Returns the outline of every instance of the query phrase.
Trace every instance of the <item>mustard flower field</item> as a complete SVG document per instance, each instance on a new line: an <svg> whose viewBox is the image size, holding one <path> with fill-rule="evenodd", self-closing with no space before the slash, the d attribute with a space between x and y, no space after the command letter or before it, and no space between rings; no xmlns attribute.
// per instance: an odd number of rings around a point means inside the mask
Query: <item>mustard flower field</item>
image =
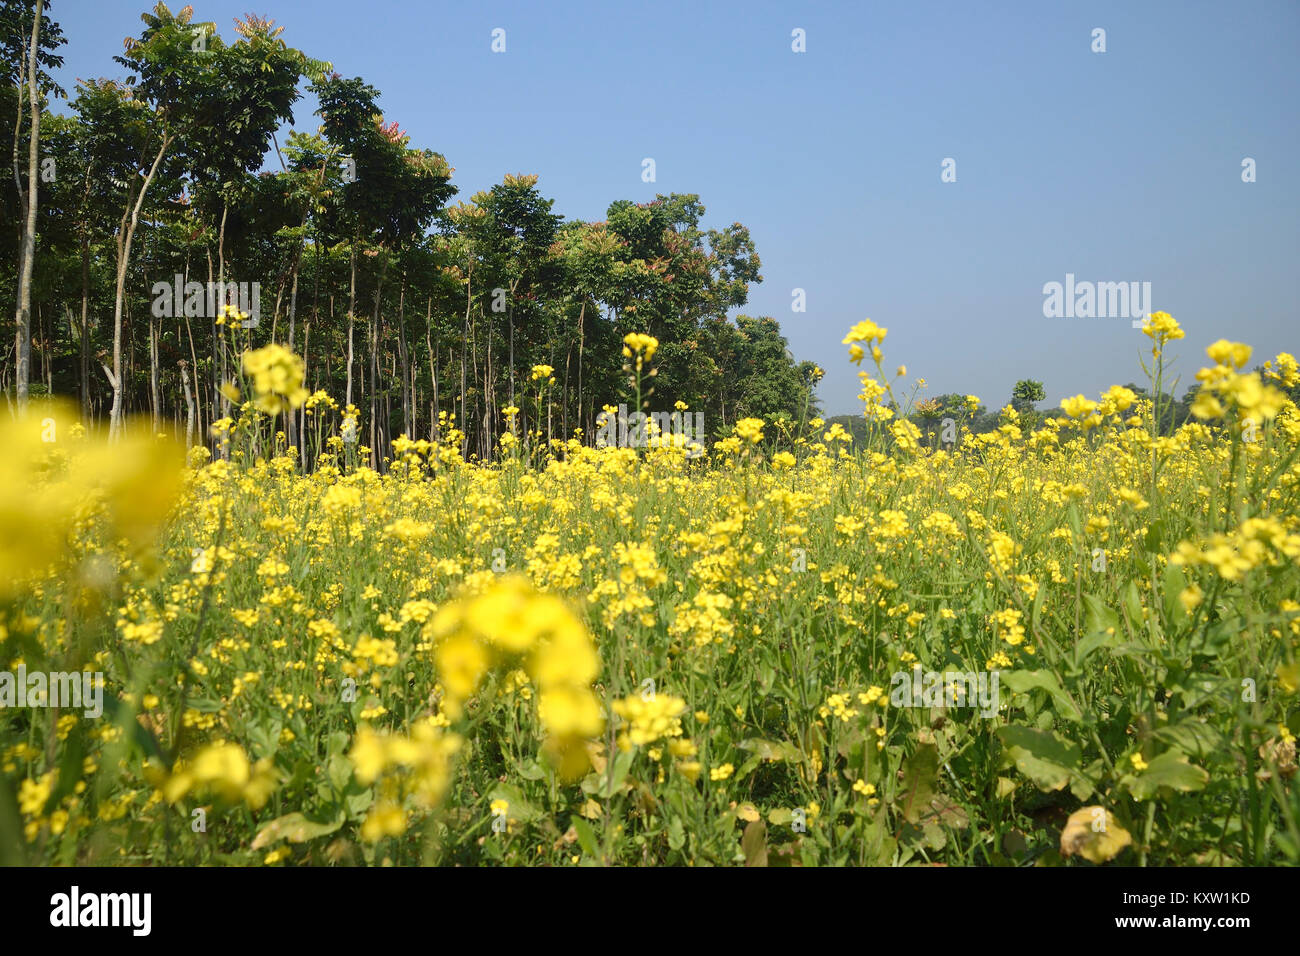
<svg viewBox="0 0 1300 956"><path fill-rule="evenodd" d="M378 472L357 442L356 411L303 387L301 360L278 344L245 353L214 455L129 428L112 443L83 431L73 411L51 405L0 428L0 668L9 675L0 697L0 862L96 865L1251 865L1300 863L1295 735L1300 726L1300 412L1282 390L1300 381L1295 359L1284 353L1249 373L1250 347L1225 340L1181 361L1201 369L1193 422L1161 436L1159 409L1124 386L1062 403L1065 416L1025 427L1010 407L992 433L927 434L904 416L913 381L885 364L886 329L864 320L843 341L860 372L866 439L853 441L843 427L745 419L701 456L668 439L635 449L507 431L491 461L465 460L455 421L444 418L436 441L397 438ZM1151 314L1139 362L1158 396L1182 331L1169 314ZM100 675L103 700L69 700L32 675ZM654 368L657 340L636 334L624 351L635 396ZM276 430L285 409L307 407L311 469ZM549 371L539 366L528 399L544 405Z"/></svg>

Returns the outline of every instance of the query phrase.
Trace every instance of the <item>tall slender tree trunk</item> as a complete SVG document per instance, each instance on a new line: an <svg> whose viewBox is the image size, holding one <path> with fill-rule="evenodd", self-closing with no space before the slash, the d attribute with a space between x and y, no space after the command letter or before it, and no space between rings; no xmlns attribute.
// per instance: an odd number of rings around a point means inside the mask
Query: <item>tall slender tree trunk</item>
<svg viewBox="0 0 1300 956"><path fill-rule="evenodd" d="M480 416L486 386L484 382L483 387L479 388L479 397L475 402L473 418L467 418L467 423L472 422L476 423L477 453L481 460L483 456L483 444L484 424ZM477 323L471 323L469 337L471 372L475 384L479 384L479 372L477 360Z"/></svg>
<svg viewBox="0 0 1300 956"><path fill-rule="evenodd" d="M492 314L489 308L484 315L486 326L486 343L483 396L484 406L482 422L486 443L482 457L486 458L494 446L494 433L496 400L495 389L495 370L492 360L493 336Z"/></svg>
<svg viewBox="0 0 1300 956"><path fill-rule="evenodd" d="M110 440L116 440L121 435L123 392L122 345L122 328L126 278L129 265L131 248L141 209L149 187L172 140L171 134L164 133L159 149L137 195L135 203L124 213L120 223L117 241L117 262L115 287L113 365L112 370L104 368L114 391L110 413Z"/></svg>
<svg viewBox="0 0 1300 956"><path fill-rule="evenodd" d="M357 267L355 241L351 244L350 257L350 278L349 303L347 316L348 326L348 337L345 408L352 405L352 392L354 349L354 328Z"/></svg>
<svg viewBox="0 0 1300 956"><path fill-rule="evenodd" d="M224 355L222 327L217 324L217 315L212 317L212 366L213 408L212 421L226 414L228 403L221 391L221 386L224 379ZM228 204L223 198L223 207L218 236L218 262L216 280L220 289L224 292L222 285L224 281L224 236L228 213ZM209 261L209 281L212 281L210 259Z"/></svg>
<svg viewBox="0 0 1300 956"><path fill-rule="evenodd" d="M23 93L27 70L27 46L28 38L24 36L20 59L18 92L15 98L15 118L11 148L11 170L17 196L19 200L20 220L17 224L16 235L18 242L18 256L15 267L17 275L21 275L23 262L22 229L25 222L26 194L23 187L19 162L24 110Z"/></svg>
<svg viewBox="0 0 1300 956"><path fill-rule="evenodd" d="M516 288L518 284L518 279L510 286L510 299L508 305L507 319L509 328L509 352L510 406L517 406L516 396L515 375L514 327L513 316Z"/></svg>
<svg viewBox="0 0 1300 956"><path fill-rule="evenodd" d="M415 439L415 431L412 421L413 402L410 375L411 364L405 330L404 313L405 279L403 279L399 295L398 345L402 379L402 405L401 410L403 434L410 438ZM392 427L390 421L389 430L391 435Z"/></svg>
<svg viewBox="0 0 1300 956"><path fill-rule="evenodd" d="M89 369L90 353L88 319L88 308L90 275L89 232L83 232L81 240L81 278L82 282L81 295L80 344L80 381L81 415L83 423L89 427L90 421L90 374Z"/></svg>
<svg viewBox="0 0 1300 956"><path fill-rule="evenodd" d="M377 470L385 450L385 438L379 423L379 402L380 343L382 336L381 315L382 288L388 265L388 255L386 250L380 253L380 268L374 293L371 332L370 383L370 427L372 468Z"/></svg>
<svg viewBox="0 0 1300 956"><path fill-rule="evenodd" d="M189 377L186 363L182 358L179 363L182 380L182 388L185 398L187 410L186 427L186 452L193 446L193 439L195 424L195 402L190 390Z"/></svg>
<svg viewBox="0 0 1300 956"><path fill-rule="evenodd" d="M310 363L310 334L313 322L319 315L320 281L321 270L320 257L321 252L319 236L314 236L313 241L313 248L316 268L313 278L313 298L310 319L305 323L304 346L304 381L311 368ZM300 459L305 470L306 467L306 443L305 439L306 425L306 410L305 406L299 412L301 424L299 435L299 440L301 452ZM331 295L331 318L333 297Z"/></svg>
<svg viewBox="0 0 1300 956"><path fill-rule="evenodd" d="M305 433L307 429L306 414L306 407L305 405L294 414L301 416L298 434L299 460L301 467L305 470L307 466ZM309 371L308 363L312 322L310 315L304 322L304 383L307 382Z"/></svg>
<svg viewBox="0 0 1300 956"><path fill-rule="evenodd" d="M158 359L158 329L154 318L151 314L146 317L148 324L148 340L150 355L150 373L151 409L153 428L153 434L157 434L160 424L160 389Z"/></svg>
<svg viewBox="0 0 1300 956"><path fill-rule="evenodd" d="M466 288L467 292L467 302L464 320L464 329L461 346L461 367L460 400L458 411L457 425L462 431L461 452L462 458L466 456L468 450L469 432L468 410L466 406L466 399L467 375L466 360L470 339L470 317L472 306L472 264L467 274Z"/></svg>
<svg viewBox="0 0 1300 956"><path fill-rule="evenodd" d="M203 407L201 391L202 383L199 372L192 327L188 314L185 318L185 325L189 347L191 354L191 363L195 373L193 385L193 397L195 408L195 425L199 433L203 434ZM188 252L184 264L183 285L189 281L190 269L190 259ZM187 404L189 399L189 394L187 390Z"/></svg>
<svg viewBox="0 0 1300 956"><path fill-rule="evenodd" d="M40 343L42 364L44 371L47 395L53 395L52 364L51 352L54 344L55 327L52 319L47 313L42 319L42 310L38 304L37 311L37 326L43 332Z"/></svg>
<svg viewBox="0 0 1300 956"><path fill-rule="evenodd" d="M426 345L428 350L432 388L432 404L430 410L430 441L435 442L439 440L440 432L437 414L439 407L439 394L437 358L432 341L432 296L427 299L426 330Z"/></svg>
<svg viewBox="0 0 1300 956"><path fill-rule="evenodd" d="M196 353L192 329L188 315L185 319L187 337L191 354L191 361L196 371L193 386L193 404L191 408L192 412L196 412L196 426L201 432L203 425L201 411L202 407L200 390L202 386L200 374L198 374ZM191 404L191 396L189 391L188 374L182 376L186 391L187 406Z"/></svg>
<svg viewBox="0 0 1300 956"><path fill-rule="evenodd" d="M282 302L285 282L285 277L281 277L280 281L277 284L277 292L273 312L272 327L270 333L270 342L274 343L277 339L279 310Z"/></svg>
<svg viewBox="0 0 1300 956"><path fill-rule="evenodd" d="M39 126L39 103L37 58L40 28L44 0L37 0L26 66L30 114L26 216L20 247L20 268L16 314L16 396L19 415L25 414L28 402L31 337L31 281L33 268L38 198Z"/></svg>
<svg viewBox="0 0 1300 956"><path fill-rule="evenodd" d="M305 232L307 216L304 212L301 230L300 242L295 255L292 271L292 285L290 299L288 319L288 349L294 352L296 307L298 288L299 273L305 242ZM288 423L287 442L290 447L297 447L297 439L298 409L289 409L287 415Z"/></svg>
<svg viewBox="0 0 1300 956"><path fill-rule="evenodd" d="M583 414L583 366L585 319L585 312L586 300L584 299L581 309L578 323L579 343L578 370L578 379L577 383L578 403L577 409L578 415L578 427L583 429L584 437L587 433L587 428Z"/></svg>

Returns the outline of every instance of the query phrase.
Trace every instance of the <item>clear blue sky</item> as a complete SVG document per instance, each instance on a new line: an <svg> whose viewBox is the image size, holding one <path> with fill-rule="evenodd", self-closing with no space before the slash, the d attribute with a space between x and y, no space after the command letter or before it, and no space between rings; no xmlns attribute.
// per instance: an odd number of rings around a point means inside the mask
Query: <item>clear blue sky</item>
<svg viewBox="0 0 1300 956"><path fill-rule="evenodd" d="M1174 313L1188 333L1175 348L1186 387L1214 338L1250 342L1259 360L1300 346L1300 7L1294 0L1055 2L651 2L403 3L375 0L198 0L195 13L232 37L231 19L250 10L284 25L286 41L379 88L384 114L412 135L412 144L446 154L463 198L513 172L538 173L542 190L566 218L601 219L610 201L672 192L699 193L709 227L740 221L751 227L764 268L745 312L777 317L797 358L817 360L828 372L819 392L829 414L855 411L857 380L840 341L850 325L866 316L889 328L885 359L929 380L931 392L971 392L1000 407L1018 378L1043 379L1050 400L1142 378L1137 356L1148 341L1125 318L1047 319L1042 286L1072 273L1081 281L1151 281L1155 308ZM112 60L126 35L139 35L142 0L55 0L52 13L68 35L62 78L122 75ZM303 100L295 125L314 129L313 102ZM1241 182L1242 158L1257 160L1257 183ZM791 289L806 289L807 312L791 313ZM644 156L657 160L657 183L640 180ZM491 53L491 30L506 29L506 53ZM791 30L806 30L807 53L791 52ZM939 181L945 157L956 159L957 182ZM1107 53L1090 51L1096 27L1106 29Z"/></svg>

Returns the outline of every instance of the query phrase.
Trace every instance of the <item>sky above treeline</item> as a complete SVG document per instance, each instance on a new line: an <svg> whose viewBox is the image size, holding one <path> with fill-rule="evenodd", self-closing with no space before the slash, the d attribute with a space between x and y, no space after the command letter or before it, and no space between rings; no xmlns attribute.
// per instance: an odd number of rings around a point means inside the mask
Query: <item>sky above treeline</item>
<svg viewBox="0 0 1300 956"><path fill-rule="evenodd" d="M827 414L855 412L858 381L841 340L850 325L866 317L888 328L885 363L927 380L929 393L975 393L993 408L1005 404L1017 379L1041 379L1051 405L1066 396L1144 380L1139 361L1150 343L1112 303L1107 317L1049 317L1047 284L1150 283L1149 308L1173 313L1188 335L1173 347L1180 394L1204 363L1204 347L1221 336L1253 345L1257 361L1300 346L1300 4L1283 0L1248 2L851 2L544 2L451 4L384 0L260 0L252 12L275 19L288 43L378 87L385 116L411 135L411 145L446 155L462 200L511 173L534 173L563 216L598 221L614 199L650 200L657 193L699 193L709 228L743 221L752 231L764 268L743 312L778 318L796 358L817 361L828 373L818 391ZM69 38L59 79L70 92L77 78L125 75L112 58L142 27L143 0L54 0L51 12ZM194 15L233 39L233 19L250 11L249 0L198 0ZM297 129L315 129L314 102L306 96L294 112ZM642 181L646 158L654 160L656 182ZM497 29L504 30L504 53L491 49Z"/></svg>

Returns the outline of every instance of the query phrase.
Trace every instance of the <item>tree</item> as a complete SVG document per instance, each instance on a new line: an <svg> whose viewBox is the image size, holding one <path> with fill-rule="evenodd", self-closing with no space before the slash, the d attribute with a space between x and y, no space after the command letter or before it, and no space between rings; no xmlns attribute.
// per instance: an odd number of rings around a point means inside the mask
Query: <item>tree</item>
<svg viewBox="0 0 1300 956"><path fill-rule="evenodd" d="M396 123L385 125L377 104L378 92L359 78L345 79L335 74L312 84L319 101L325 136L349 163L349 176L345 177L341 201L334 207L330 231L349 237L351 258L348 318L347 404L352 404L353 331L356 304L357 250L363 239L377 248L370 250L378 260L378 274L375 280L370 341L371 412L372 454L376 435L377 399L375 388L383 284L391 250L420 236L455 190L450 184L452 170L443 156L432 151L407 149L409 138L399 130Z"/></svg>
<svg viewBox="0 0 1300 956"><path fill-rule="evenodd" d="M799 422L816 413L816 403L812 396L813 379L811 363L796 364L774 318L739 315L733 323L724 317L713 317L705 323L698 336L696 366L711 370L710 391L690 406L707 410L713 419L716 430L745 417L759 417L771 421Z"/></svg>
<svg viewBox="0 0 1300 956"><path fill-rule="evenodd" d="M112 80L79 81L72 102L72 117L47 115L49 129L45 154L54 161L57 177L50 185L51 221L41 227L43 244L57 253L59 238L75 247L80 299L78 384L83 419L89 421L91 413L91 309L98 246L109 236L119 216L113 210L122 208L126 190L136 168L133 157L140 150L138 118L127 87Z"/></svg>
<svg viewBox="0 0 1300 956"><path fill-rule="evenodd" d="M275 130L283 122L293 120L292 106L300 97L300 79L320 80L330 66L287 46L273 20L250 15L234 22L239 39L228 46L214 30L199 35L191 45L189 73L177 79L188 100L183 119L185 134L180 140L177 158L191 175L198 207L216 227L217 247L216 282L226 280L226 239L231 203L250 198L249 176L261 167ZM218 353L217 315L209 316L213 338L212 391L214 404L225 402L219 391L226 356ZM170 61L160 56L151 63L147 58L140 66L160 90L167 90L174 77Z"/></svg>
<svg viewBox="0 0 1300 956"><path fill-rule="evenodd" d="M760 262L747 228L736 222L722 231L700 229L700 219L706 211L695 194L671 194L642 205L620 200L611 205L607 214L610 229L620 241L616 259L625 266L617 272L612 308L619 338L626 332L645 331L661 340L656 388L661 402L681 400L701 404L709 386L692 374L693 335L705 319L725 317L730 309L746 304L749 282L761 281Z"/></svg>
<svg viewBox="0 0 1300 956"><path fill-rule="evenodd" d="M536 187L537 175L506 175L503 182L472 196L473 212L463 217L463 228L478 260L475 268L481 273L480 289L491 290L487 300L485 348L488 373L484 399L485 428L490 447L498 418L495 366L492 360L494 343L493 316L504 313L506 325L509 405L517 407L515 321L521 309L532 319L539 319L542 311L536 306L540 281L551 265L549 251L555 239L560 218L552 213L553 200L544 199ZM526 353L531 355L532 333L544 330L532 329L526 341Z"/></svg>
<svg viewBox="0 0 1300 956"><path fill-rule="evenodd" d="M560 271L558 282L568 293L560 308L561 314L568 313L573 326L565 322L560 333L565 343L564 388L569 389L572 348L575 338L578 348L576 367L576 427L586 430L593 416L588 415L589 406L595 403L584 402L583 370L589 312L594 315L601 302L609 301L613 294L619 269L616 259L619 241L603 223L573 222L561 225L551 251ZM567 400L564 405L563 430L570 435ZM575 304L578 308L576 317L571 315ZM577 334L569 335L570 328Z"/></svg>
<svg viewBox="0 0 1300 956"><path fill-rule="evenodd" d="M1032 412L1036 403L1045 400L1046 395L1043 383L1035 380L1019 380L1014 387L1012 394L1012 407L1019 413L1023 415Z"/></svg>
<svg viewBox="0 0 1300 956"><path fill-rule="evenodd" d="M128 41L125 55L114 59L134 74L129 82L138 97L152 108L157 124L154 159L122 217L118 239L118 271L114 321L114 367L110 377L115 392L110 431L116 435L121 420L121 318L126 272L139 215L146 193L171 145L180 143L177 160L185 165L198 192L220 197L223 218L218 229L218 283L224 280L224 231L232 179L261 165L272 133L280 122L292 119L291 107L300 95L297 85L302 75L321 76L329 66L286 46L272 21L252 16L235 24L241 39L228 48L211 23L192 23L192 9L188 6L175 15L161 2L152 12L141 15L146 27L140 38ZM214 405L220 403L216 315L212 315Z"/></svg>
<svg viewBox="0 0 1300 956"><path fill-rule="evenodd" d="M25 193L19 177L17 159L22 113L14 126L14 178L24 216L19 248L19 272L15 318L16 332L16 397L19 413L25 413L28 399L31 338L31 284L35 252L39 189L38 175L40 131L40 113L42 77L41 66L60 66L63 60L48 53L64 42L57 28L48 30L42 45L42 26L44 22L44 0L36 0L32 16L30 37L25 46L26 57L18 58L23 64L19 79L17 100L21 109L22 91L25 85L28 97L29 120L27 186ZM0 42L9 63L13 45L13 34L9 31L19 21L17 9L28 5L6 2L2 13L5 32Z"/></svg>
<svg viewBox="0 0 1300 956"><path fill-rule="evenodd" d="M114 392L110 416L110 438L120 435L123 411L122 318L132 246L146 196L172 143L187 124L194 88L201 74L191 44L215 30L215 24L190 25L192 10L188 6L175 16L160 2L153 13L141 14L146 27L139 39L126 40L126 55L114 59L138 75L127 80L129 100L139 109L131 132L142 148L131 156L136 166L126 184L126 197L115 240L116 264L112 369L102 366Z"/></svg>
<svg viewBox="0 0 1300 956"><path fill-rule="evenodd" d="M386 125L377 109L376 92L359 79L347 80L334 77L317 85L327 138L343 147L355 165L355 179L344 187L343 208L353 231L353 281L349 312L355 313L355 245L363 237L376 247L372 250L379 263L373 293L369 350L371 455L374 462L382 455L378 405L379 347L382 336L381 307L384 284L392 252L422 235L444 204L457 191L450 183L452 169L441 155L432 151L408 149L409 137L400 131L396 122ZM352 333L349 325L349 381L351 376Z"/></svg>

